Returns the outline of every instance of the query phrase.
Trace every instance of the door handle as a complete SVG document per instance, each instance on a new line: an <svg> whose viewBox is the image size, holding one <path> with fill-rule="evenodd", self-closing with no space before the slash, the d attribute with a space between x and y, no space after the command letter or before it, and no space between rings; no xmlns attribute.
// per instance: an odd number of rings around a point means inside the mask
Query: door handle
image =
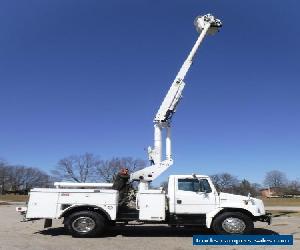
<svg viewBox="0 0 300 250"><path fill-rule="evenodd" d="M182 200L177 199L177 204L182 204Z"/></svg>

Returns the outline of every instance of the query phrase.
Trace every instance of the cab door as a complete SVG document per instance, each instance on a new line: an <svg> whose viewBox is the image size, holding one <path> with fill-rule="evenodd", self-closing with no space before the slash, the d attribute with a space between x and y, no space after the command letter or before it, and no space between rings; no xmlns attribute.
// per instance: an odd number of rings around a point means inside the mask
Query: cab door
<svg viewBox="0 0 300 250"><path fill-rule="evenodd" d="M216 208L216 194L213 192L207 179L195 178L179 178L178 176L177 183L175 190L175 214L205 214Z"/></svg>

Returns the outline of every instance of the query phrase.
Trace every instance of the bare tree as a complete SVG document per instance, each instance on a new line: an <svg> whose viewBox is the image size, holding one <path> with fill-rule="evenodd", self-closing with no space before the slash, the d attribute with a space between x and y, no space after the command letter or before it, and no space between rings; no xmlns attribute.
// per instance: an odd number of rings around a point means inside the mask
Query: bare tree
<svg viewBox="0 0 300 250"><path fill-rule="evenodd" d="M299 192L300 190L300 182L297 180L293 180L289 182L288 185L288 189L292 191L295 191Z"/></svg>
<svg viewBox="0 0 300 250"><path fill-rule="evenodd" d="M235 194L243 195L247 196L250 192L251 196L255 196L259 195L259 185L255 183L252 184L252 183L245 179L243 179L235 189Z"/></svg>
<svg viewBox="0 0 300 250"><path fill-rule="evenodd" d="M234 192L234 189L239 183L238 179L234 176L228 173L223 173L219 174L216 174L211 176L211 178L218 191Z"/></svg>
<svg viewBox="0 0 300 250"><path fill-rule="evenodd" d="M264 185L269 186L267 187L282 188L287 185L288 181L286 176L285 173L282 172L277 170L272 170L274 171L267 172L265 176L264 183Z"/></svg>
<svg viewBox="0 0 300 250"><path fill-rule="evenodd" d="M28 192L31 188L36 187L45 187L49 185L49 180L50 176L42 171L36 168L23 166L19 166L5 165L1 164L0 169L0 179L1 193L5 194L5 193L9 192L18 193L24 193Z"/></svg>
<svg viewBox="0 0 300 250"><path fill-rule="evenodd" d="M97 157L90 153L85 153L85 154L77 156L77 155L70 156L59 160L55 170L52 170L51 173L56 177L61 180L72 180L78 182L84 182L93 180L95 176L95 171L100 165L101 161Z"/></svg>
<svg viewBox="0 0 300 250"><path fill-rule="evenodd" d="M129 172L130 173L131 173L138 170L143 168L146 166L146 162L144 160L138 159L134 159L131 157L123 157L121 158L115 157L113 158L105 161L101 161L101 163L97 168L97 172L99 176L99 178L107 182L112 182L115 174L122 168L128 168Z"/></svg>
<svg viewBox="0 0 300 250"><path fill-rule="evenodd" d="M284 195L299 195L300 193L300 182L297 180L292 180L287 183L286 187L280 189L282 190Z"/></svg>
<svg viewBox="0 0 300 250"><path fill-rule="evenodd" d="M3 194L4 194L6 189L7 189L7 183L9 175L9 167L8 167L6 162L5 161L0 159L0 193Z"/></svg>
<svg viewBox="0 0 300 250"><path fill-rule="evenodd" d="M258 183L253 183L251 184L255 191L256 191L256 195L254 196L260 196L261 194L260 190L262 189L262 185Z"/></svg>
<svg viewBox="0 0 300 250"><path fill-rule="evenodd" d="M24 184L25 182L26 168L23 166L9 166L9 172L8 183L10 191L16 192L23 189Z"/></svg>
<svg viewBox="0 0 300 250"><path fill-rule="evenodd" d="M30 168L25 168L24 177L24 181L22 185L23 185L23 190L28 191L32 188L37 187L45 187L49 186L50 178L50 176L42 171L36 168L28 167Z"/></svg>
<svg viewBox="0 0 300 250"><path fill-rule="evenodd" d="M260 185L256 183L252 183L245 179L241 180L241 181L236 177L228 173L223 173L219 174L216 174L211 176L211 178L218 191L229 192L234 194L243 195L248 195L249 193L253 196L255 196L259 195L259 190L261 186Z"/></svg>

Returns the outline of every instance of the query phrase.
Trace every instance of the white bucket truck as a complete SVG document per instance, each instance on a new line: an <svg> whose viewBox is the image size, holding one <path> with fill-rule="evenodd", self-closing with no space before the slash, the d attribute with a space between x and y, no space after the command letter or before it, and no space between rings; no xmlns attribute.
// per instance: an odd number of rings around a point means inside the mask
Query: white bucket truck
<svg viewBox="0 0 300 250"><path fill-rule="evenodd" d="M184 79L192 63L197 50L206 34L214 34L223 24L211 14L196 17L195 24L196 28L200 35L177 75L161 105L154 119L154 148L148 147L148 154L151 165L130 175L130 182L138 181L138 188L135 199L135 207L124 206L119 204L119 191L112 189L112 183L71 183L59 182L54 184L55 188L35 188L31 190L27 207L16 207L17 211L23 214L25 220L45 219L45 227L51 227L53 219L63 218L63 223L70 234L77 237L88 237L103 234L108 227L122 222L126 223L133 221L148 223L167 224L171 226L187 225L202 226L213 229L218 234L243 234L248 233L253 229L255 221L264 221L270 224L271 218L265 211L263 202L255 198L218 192L208 176L191 174L183 175L173 175L169 176L167 192L162 189L158 190L149 188L149 183L155 179L173 164L171 153L171 134L170 127L172 117L181 98L183 89L185 85ZM166 158L162 160L162 152L163 144L162 140L163 130L166 130L165 147Z"/></svg>

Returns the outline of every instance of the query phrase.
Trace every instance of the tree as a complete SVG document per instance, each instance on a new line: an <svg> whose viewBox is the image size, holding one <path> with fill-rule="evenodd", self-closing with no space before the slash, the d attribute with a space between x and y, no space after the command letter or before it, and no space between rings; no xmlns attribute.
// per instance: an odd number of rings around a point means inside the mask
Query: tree
<svg viewBox="0 0 300 250"><path fill-rule="evenodd" d="M9 166L10 168L9 175L9 179L8 184L9 182L9 187L10 191L14 191L16 192L22 188L24 173L24 167L22 166Z"/></svg>
<svg viewBox="0 0 300 250"><path fill-rule="evenodd" d="M95 176L95 172L98 167L99 167L101 162L99 158L90 153L86 153L82 155L75 155L64 158L60 160L59 161L56 167L56 169L51 171L52 174L56 177L61 180L72 180L78 182L84 182L94 180Z"/></svg>
<svg viewBox="0 0 300 250"><path fill-rule="evenodd" d="M250 183L248 180L244 179L239 183L239 184L236 189L236 194L247 196L250 192L251 196L255 196L259 195L259 185L254 183L255 184Z"/></svg>
<svg viewBox="0 0 300 250"><path fill-rule="evenodd" d="M4 194L6 189L7 189L7 183L9 175L9 167L8 167L6 162L5 161L0 159L0 193L3 194Z"/></svg>
<svg viewBox="0 0 300 250"><path fill-rule="evenodd" d="M300 193L300 182L297 180L292 180L291 182L290 180L284 189L284 194L287 195L299 195Z"/></svg>
<svg viewBox="0 0 300 250"><path fill-rule="evenodd" d="M282 188L286 186L288 182L286 175L282 172L277 170L273 170L266 173L264 181L264 185L268 186L269 187L278 188Z"/></svg>
<svg viewBox="0 0 300 250"><path fill-rule="evenodd" d="M3 195L8 192L21 193L27 193L31 188L36 187L45 187L49 186L49 182L50 176L42 171L36 168L23 166L13 165L8 165L5 161L0 161L0 191Z"/></svg>
<svg viewBox="0 0 300 250"><path fill-rule="evenodd" d="M230 192L234 192L234 188L238 185L239 182L237 178L234 176L228 173L223 173L219 174L216 174L211 176L211 178L217 190L221 191Z"/></svg>
<svg viewBox="0 0 300 250"><path fill-rule="evenodd" d="M47 187L52 184L50 184L51 177L47 174L40 170L36 168L31 167L27 167L26 169L25 167L24 175L23 190L24 190L28 192L31 188L38 187Z"/></svg>
<svg viewBox="0 0 300 250"><path fill-rule="evenodd" d="M133 172L142 168L146 166L146 162L142 160L138 159L134 159L131 157L115 157L109 160L101 160L97 157L90 153L86 153L83 155L73 155L59 160L55 169L51 171L52 175L59 180L70 180L78 182L95 181L101 181L112 182L115 174L122 168L128 168L129 172Z"/></svg>
<svg viewBox="0 0 300 250"><path fill-rule="evenodd" d="M38 187L47 187L49 184L49 175L40 170L36 168L23 166L9 166L8 176L5 187L6 185L7 190L14 192L28 192L31 188Z"/></svg>
<svg viewBox="0 0 300 250"><path fill-rule="evenodd" d="M145 167L147 163L143 160L139 159L134 159L131 157L120 157L122 158L117 157L113 157L113 158L109 160L103 161L97 166L97 175L98 173L100 179L105 181L108 182L112 182L115 175L115 174L119 172L121 168L128 168L130 174L131 173L141 169Z"/></svg>
<svg viewBox="0 0 300 250"><path fill-rule="evenodd" d="M262 185L258 183L252 183L252 186L256 192L257 193L252 195L255 196L260 196L261 194L260 190L262 189Z"/></svg>
<svg viewBox="0 0 300 250"><path fill-rule="evenodd" d="M299 193L300 187L300 182L297 180L293 180L289 182L288 185L288 189L292 191L298 191Z"/></svg>

